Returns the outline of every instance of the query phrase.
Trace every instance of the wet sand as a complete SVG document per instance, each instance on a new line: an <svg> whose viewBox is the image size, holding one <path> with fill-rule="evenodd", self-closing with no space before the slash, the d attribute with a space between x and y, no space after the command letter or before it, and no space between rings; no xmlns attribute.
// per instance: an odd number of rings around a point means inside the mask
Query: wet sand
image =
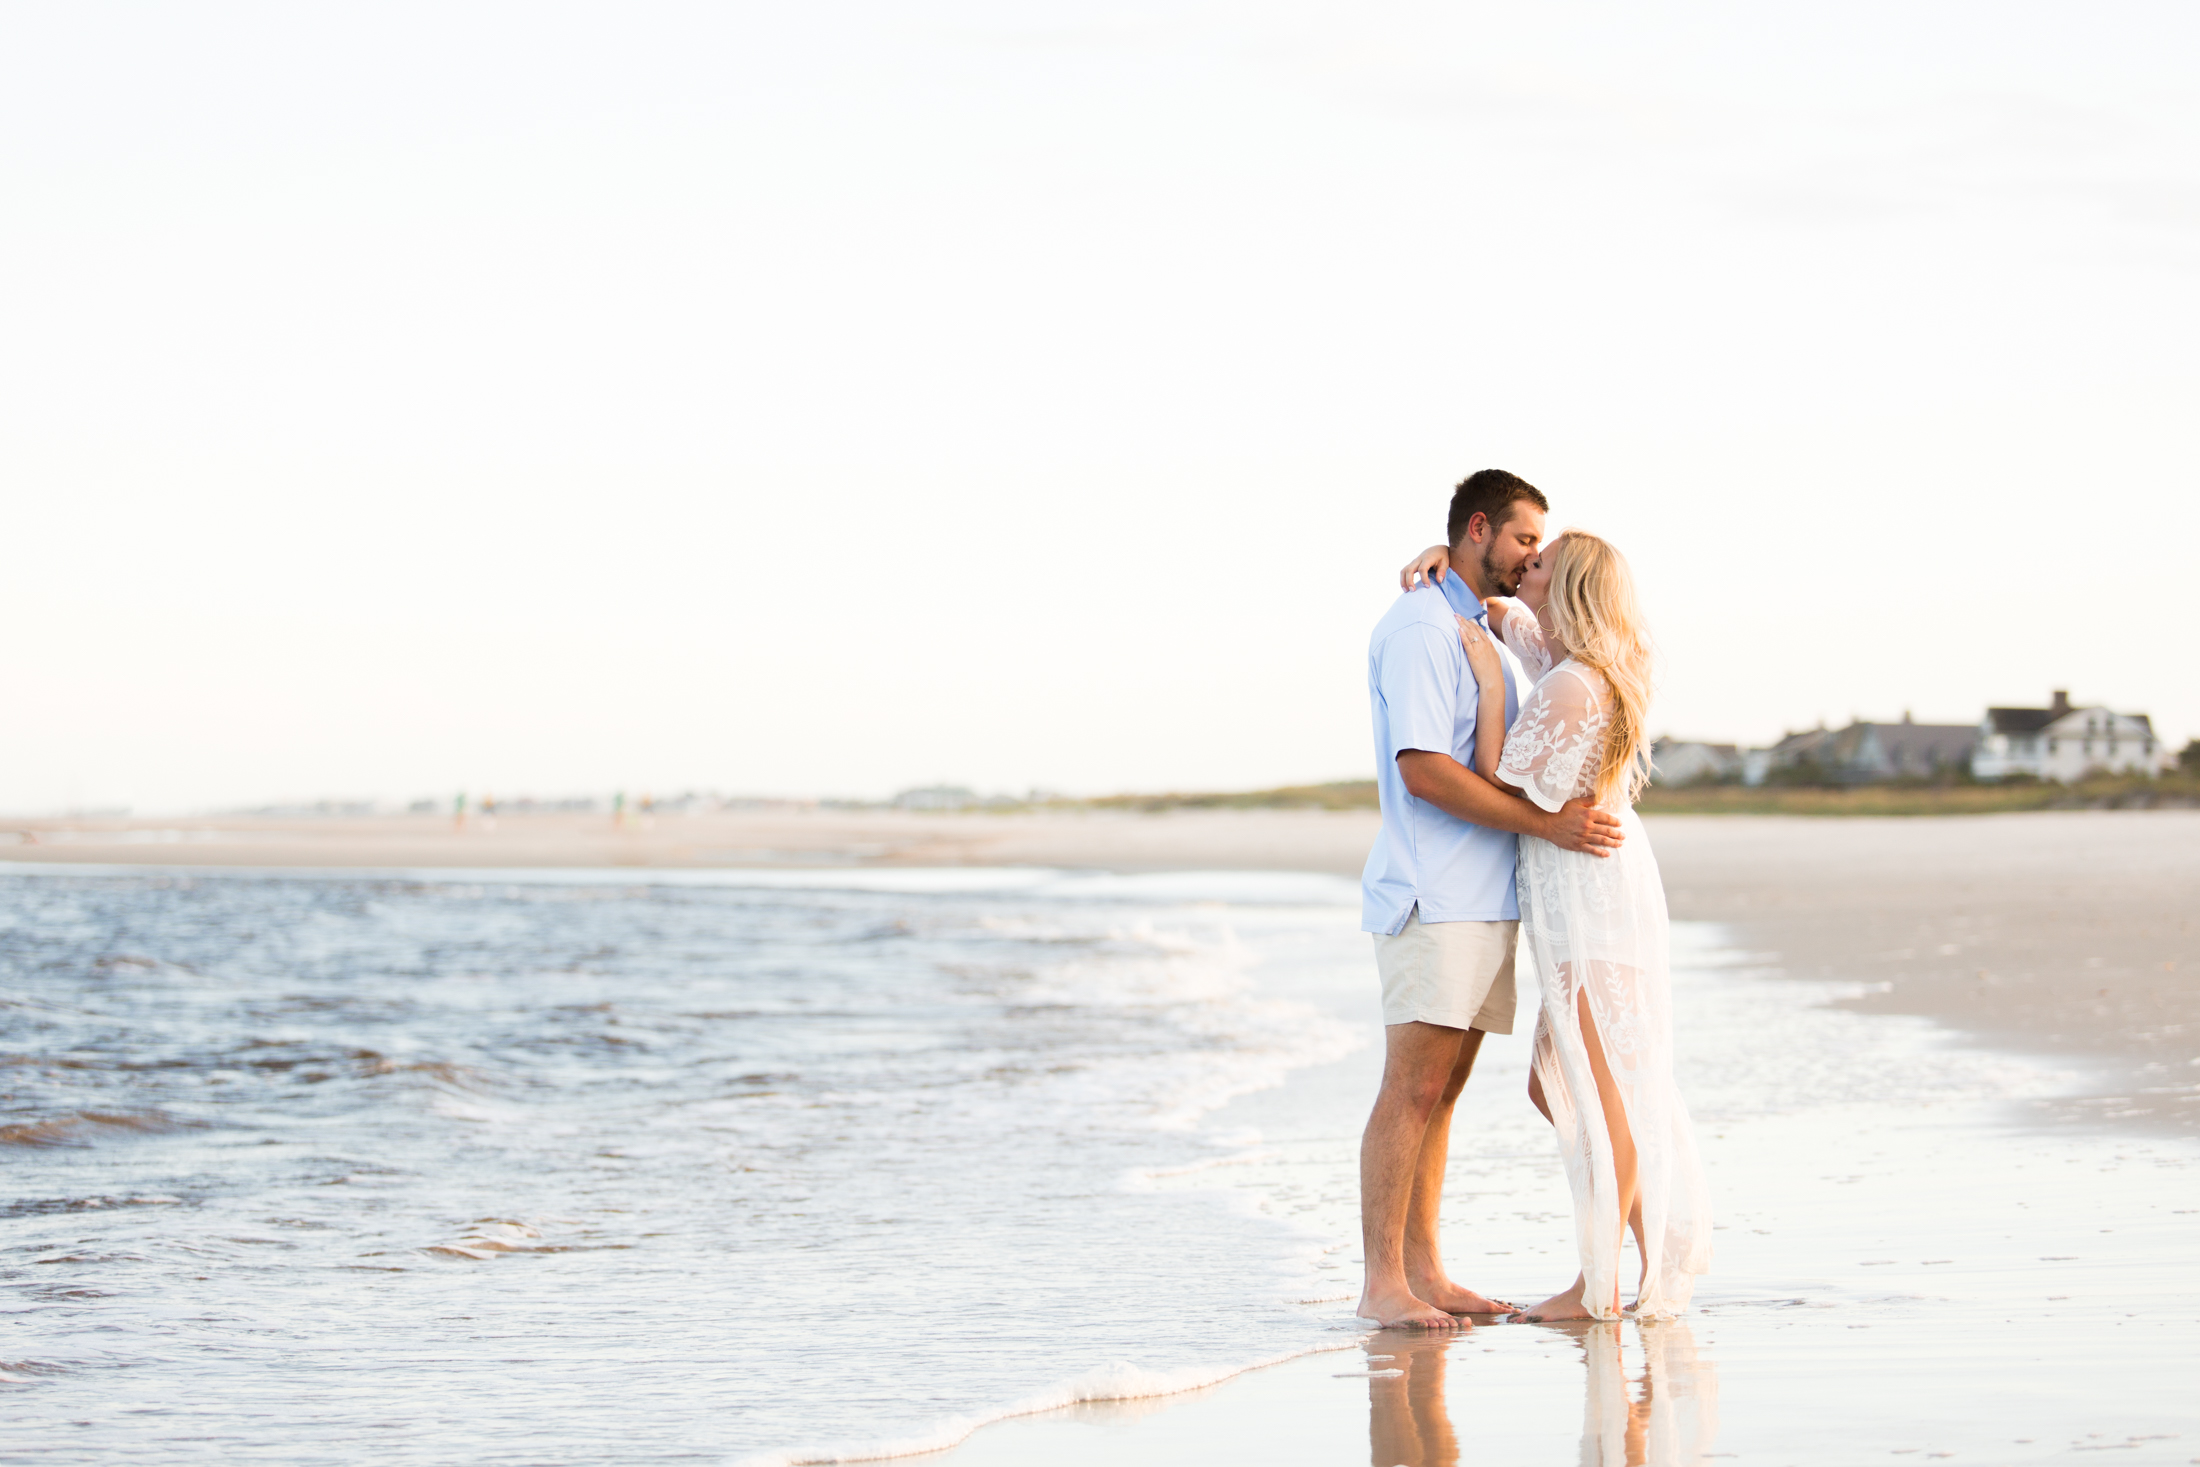
<svg viewBox="0 0 2200 1467"><path fill-rule="evenodd" d="M1864 982L1878 989L1851 1002L1863 1012L1921 1015L1960 1029L1983 1044L2086 1064L2094 1071L2083 1095L2053 1107L2062 1114L2200 1135L2200 812L2053 812L1937 819L1816 820L1797 818L1667 817L1652 824L1674 916L1722 922L1791 977Z"/></svg>
<svg viewBox="0 0 2200 1467"><path fill-rule="evenodd" d="M2146 1128L2200 1131L2200 811L2035 813L1936 818L1657 817L1650 822L1675 918L1720 921L1789 976L1875 984L1858 1008L1934 1018L1992 1045L2091 1063L2100 1073L2064 1111ZM1003 815L767 809L696 816L506 815L456 826L448 816L0 822L0 855L16 860L171 865L362 867L638 867L862 865L1033 865L1102 870L1285 870L1357 875L1377 826L1370 813L1303 811L1049 812Z"/></svg>
<svg viewBox="0 0 2200 1467"><path fill-rule="evenodd" d="M1702 946L1717 929L1676 927L1679 1062L1711 1178L1717 1216L1713 1264L1686 1318L1662 1325L1484 1325L1445 1339L1337 1325L1339 1346L1183 1396L1089 1405L991 1424L940 1460L943 1467L1257 1461L1276 1467L1448 1467L1477 1462L1703 1467L1718 1460L1802 1466L1899 1459L2004 1464L2095 1460L2181 1465L2200 1458L2200 1413L2188 1384L2200 1363L2200 1277L2185 1262L2200 1234L2200 1145L2192 1137L2011 1125L2008 1097L2047 1094L2064 1081L2053 1067L1956 1042L1932 1022L1825 1005L1847 985L1778 978L1747 954ZM1525 1042L1515 1035L1488 1043L1455 1127L1444 1215L1446 1257L1455 1276L1500 1296L1533 1296L1560 1285L1572 1267L1569 1200L1549 1134L1521 1099ZM1309 1307L1344 1311L1358 1277L1353 1144L1380 1062L1374 1047L1235 1103L1217 1119L1241 1125L1252 1154L1185 1182L1232 1189L1253 1209L1307 1226L1338 1291L1315 1290ZM1356 996L1341 979L1269 969L1262 976L1294 996L1348 1010Z"/></svg>

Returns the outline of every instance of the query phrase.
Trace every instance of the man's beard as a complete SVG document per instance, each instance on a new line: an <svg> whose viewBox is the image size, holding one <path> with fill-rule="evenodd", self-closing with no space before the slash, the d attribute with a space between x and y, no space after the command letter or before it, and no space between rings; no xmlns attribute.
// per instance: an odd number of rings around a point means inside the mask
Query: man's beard
<svg viewBox="0 0 2200 1467"><path fill-rule="evenodd" d="M1484 583L1505 596L1517 595L1528 563L1524 560L1510 573L1500 570L1494 558L1499 545L1494 539L1481 556L1481 566Z"/></svg>

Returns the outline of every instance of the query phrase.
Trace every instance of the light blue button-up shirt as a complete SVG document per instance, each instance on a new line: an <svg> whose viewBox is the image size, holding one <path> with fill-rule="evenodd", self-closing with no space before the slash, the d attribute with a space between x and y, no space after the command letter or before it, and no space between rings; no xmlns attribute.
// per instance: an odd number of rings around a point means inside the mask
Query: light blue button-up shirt
<svg viewBox="0 0 2200 1467"><path fill-rule="evenodd" d="M1441 752L1473 768L1478 688L1465 657L1454 613L1487 625L1485 611L1463 578L1454 571L1434 587L1426 585L1400 596L1370 637L1368 672L1383 827L1363 871L1363 931L1397 933L1418 904L1422 922L1513 920L1519 918L1515 887L1517 839L1512 833L1469 823L1407 793L1397 762L1401 750ZM1497 643L1507 682L1505 714L1508 729L1530 683L1513 654Z"/></svg>

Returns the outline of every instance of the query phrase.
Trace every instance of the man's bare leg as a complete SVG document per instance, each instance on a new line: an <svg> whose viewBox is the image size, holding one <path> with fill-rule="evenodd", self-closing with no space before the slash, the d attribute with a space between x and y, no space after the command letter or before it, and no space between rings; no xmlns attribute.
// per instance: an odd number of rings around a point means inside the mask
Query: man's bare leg
<svg viewBox="0 0 2200 1467"><path fill-rule="evenodd" d="M1502 1314L1517 1307L1493 1300L1451 1281L1441 1260L1438 1221L1448 1157L1449 1131L1453 1112L1471 1072L1484 1036L1483 1031L1468 1029L1459 1047L1459 1054L1426 1129L1415 1168L1414 1185L1406 1216L1404 1239L1404 1267L1409 1287L1417 1297L1452 1314Z"/></svg>
<svg viewBox="0 0 2200 1467"><path fill-rule="evenodd" d="M1363 1138L1360 1177L1366 1282L1357 1313L1387 1326L1458 1328L1460 1320L1415 1293L1406 1275L1404 1239L1414 1200L1423 1149L1431 1123L1459 1067L1467 1031L1413 1022L1386 1026L1386 1058L1382 1084Z"/></svg>

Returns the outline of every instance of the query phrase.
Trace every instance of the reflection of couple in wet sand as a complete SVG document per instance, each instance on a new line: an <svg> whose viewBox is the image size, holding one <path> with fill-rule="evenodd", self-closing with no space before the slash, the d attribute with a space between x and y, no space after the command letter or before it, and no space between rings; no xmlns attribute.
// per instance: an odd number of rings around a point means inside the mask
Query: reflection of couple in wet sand
<svg viewBox="0 0 2200 1467"><path fill-rule="evenodd" d="M1485 469L1460 484L1450 504L1447 541L1406 568L1407 589L1373 631L1368 664L1383 825L1363 875L1363 928L1374 934L1386 1029L1385 1075L1362 1145L1361 1173L1366 1282L1358 1313L1392 1327L1457 1328L1465 1316L1504 1314L1534 1320L1619 1318L1623 1235L1632 1230L1641 1262L1632 1312L1644 1319L1679 1314L1708 1262L1711 1218L1689 1118L1673 1085L1666 909L1658 869L1632 803L1646 777L1650 646L1627 563L1607 541L1573 530L1544 545L1546 498L1515 475ZM1486 1032L1512 1033L1516 948L1540 992L1528 1097L1555 1127L1574 1200L1580 1274L1570 1287L1525 1311L1453 1282L1442 1264L1437 1227L1452 1113Z"/></svg>
<svg viewBox="0 0 2200 1467"><path fill-rule="evenodd" d="M1718 1428L1716 1372L1684 1323L1657 1324L1640 1331L1641 1369L1630 1380L1619 1326L1604 1323L1582 1332L1578 1341L1584 1355L1586 1383L1579 1461L1597 1467L1651 1467L1698 1462L1713 1446ZM1462 1456L1446 1398L1448 1355L1458 1335L1387 1331L1369 1336L1370 1461L1377 1467L1455 1467Z"/></svg>

